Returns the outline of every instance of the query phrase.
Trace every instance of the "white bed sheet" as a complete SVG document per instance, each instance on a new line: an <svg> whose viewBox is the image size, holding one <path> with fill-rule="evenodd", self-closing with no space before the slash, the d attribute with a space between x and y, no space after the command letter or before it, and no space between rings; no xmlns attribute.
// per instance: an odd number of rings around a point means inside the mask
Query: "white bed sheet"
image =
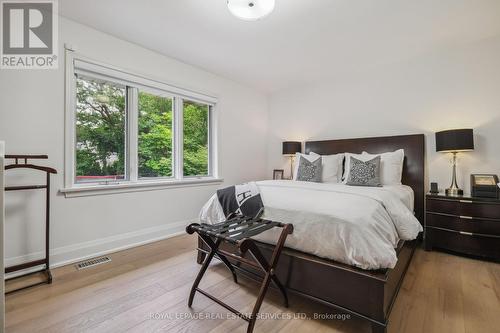
<svg viewBox="0 0 500 333"><path fill-rule="evenodd" d="M408 240L415 239L422 228L420 224L413 214L413 192L410 187L402 185L394 185L377 188L373 187L358 187L341 184L319 183L280 180L255 182L260 192L265 208L264 218L294 224L294 233L287 238L286 246L291 248L365 269L393 268L397 261L395 248L400 239ZM203 208L200 214L201 223L217 223L225 219L216 195L213 195ZM273 244L276 240L280 230L275 228L256 236L258 240Z"/></svg>

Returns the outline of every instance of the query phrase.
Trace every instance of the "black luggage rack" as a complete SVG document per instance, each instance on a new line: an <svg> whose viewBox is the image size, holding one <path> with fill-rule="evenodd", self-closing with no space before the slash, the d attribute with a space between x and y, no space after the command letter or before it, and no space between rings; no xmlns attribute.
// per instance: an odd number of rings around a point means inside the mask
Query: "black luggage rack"
<svg viewBox="0 0 500 333"><path fill-rule="evenodd" d="M286 307L288 307L288 298L284 287L275 274L275 269L286 240L287 236L293 232L293 225L257 218L238 216L221 223L212 225L195 223L188 226L186 230L188 234L198 233L199 237L203 240L210 249L206 258L193 284L189 297L188 306L192 306L194 296L197 291L230 311L249 323L247 330L248 333L252 332L255 325L257 315L261 306L271 281L277 286L283 295ZM214 256L217 256L231 272L235 283L237 283L237 276L233 266L227 257L235 259L252 267L263 271L265 275L261 285L259 293L251 315L247 316L198 287L200 282L210 263ZM254 240L250 238L274 227L280 227L282 230L272 255L270 261L266 259L258 248ZM238 246L241 256L219 249L222 242L228 242ZM247 251L251 254L255 261L242 257Z"/></svg>

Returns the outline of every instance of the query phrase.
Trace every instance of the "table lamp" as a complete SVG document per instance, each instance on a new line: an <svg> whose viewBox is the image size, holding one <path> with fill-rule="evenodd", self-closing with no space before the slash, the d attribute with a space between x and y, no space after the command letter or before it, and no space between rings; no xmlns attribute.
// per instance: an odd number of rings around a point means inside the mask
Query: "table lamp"
<svg viewBox="0 0 500 333"><path fill-rule="evenodd" d="M301 152L302 145L301 142L291 141L284 141L282 147L282 154L290 157L290 179L294 178L293 177L293 158L297 152Z"/></svg>
<svg viewBox="0 0 500 333"><path fill-rule="evenodd" d="M436 141L436 151L438 152L453 153L452 168L452 182L450 187L445 190L446 195L455 196L463 195L463 190L458 187L456 177L457 152L461 152L474 150L473 129L456 129L452 130L446 130L435 133Z"/></svg>

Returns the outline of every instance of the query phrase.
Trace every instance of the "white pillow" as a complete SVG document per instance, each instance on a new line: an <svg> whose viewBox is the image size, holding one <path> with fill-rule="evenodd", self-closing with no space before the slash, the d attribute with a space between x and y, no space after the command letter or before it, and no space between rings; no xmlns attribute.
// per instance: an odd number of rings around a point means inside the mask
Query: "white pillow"
<svg viewBox="0 0 500 333"><path fill-rule="evenodd" d="M362 156L368 160L373 158L377 156L381 156L381 164L380 181L382 185L402 185L402 176L404 156L404 149L400 149L393 152L388 152L380 154L372 154L365 152L362 153Z"/></svg>
<svg viewBox="0 0 500 333"><path fill-rule="evenodd" d="M342 183L346 183L349 176L350 166L350 158L353 157L364 162L365 162L371 159L363 156L363 154L346 153L344 154L345 158L345 162L342 179Z"/></svg>
<svg viewBox="0 0 500 333"><path fill-rule="evenodd" d="M338 183L342 180L343 163L344 155L342 152L341 154L327 155L321 155L322 161L322 182L327 183Z"/></svg>
<svg viewBox="0 0 500 333"><path fill-rule="evenodd" d="M313 162L317 160L318 158L322 158L321 157L320 155L313 152L312 152L309 154L296 153L295 157L295 161L293 173L293 180L296 180L299 166L300 158L301 156L308 160L309 162Z"/></svg>
<svg viewBox="0 0 500 333"><path fill-rule="evenodd" d="M322 175L321 182L328 183L336 183L340 182L342 178L344 154L324 155L320 155L316 153L312 152L309 154L296 153L293 177L295 181L299 165L300 158L301 156L307 159L308 161L313 162L320 158L322 159Z"/></svg>

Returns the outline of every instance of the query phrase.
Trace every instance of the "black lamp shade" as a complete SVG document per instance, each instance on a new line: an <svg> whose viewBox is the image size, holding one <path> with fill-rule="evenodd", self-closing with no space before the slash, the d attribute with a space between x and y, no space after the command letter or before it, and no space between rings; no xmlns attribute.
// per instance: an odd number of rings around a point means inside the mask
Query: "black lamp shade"
<svg viewBox="0 0 500 333"><path fill-rule="evenodd" d="M298 152L301 152L301 142L291 141L286 141L284 142L283 143L282 154L285 155L292 155Z"/></svg>
<svg viewBox="0 0 500 333"><path fill-rule="evenodd" d="M474 148L473 129L455 129L453 130L449 130L437 132L435 135L436 137L436 152L453 152L473 150Z"/></svg>

